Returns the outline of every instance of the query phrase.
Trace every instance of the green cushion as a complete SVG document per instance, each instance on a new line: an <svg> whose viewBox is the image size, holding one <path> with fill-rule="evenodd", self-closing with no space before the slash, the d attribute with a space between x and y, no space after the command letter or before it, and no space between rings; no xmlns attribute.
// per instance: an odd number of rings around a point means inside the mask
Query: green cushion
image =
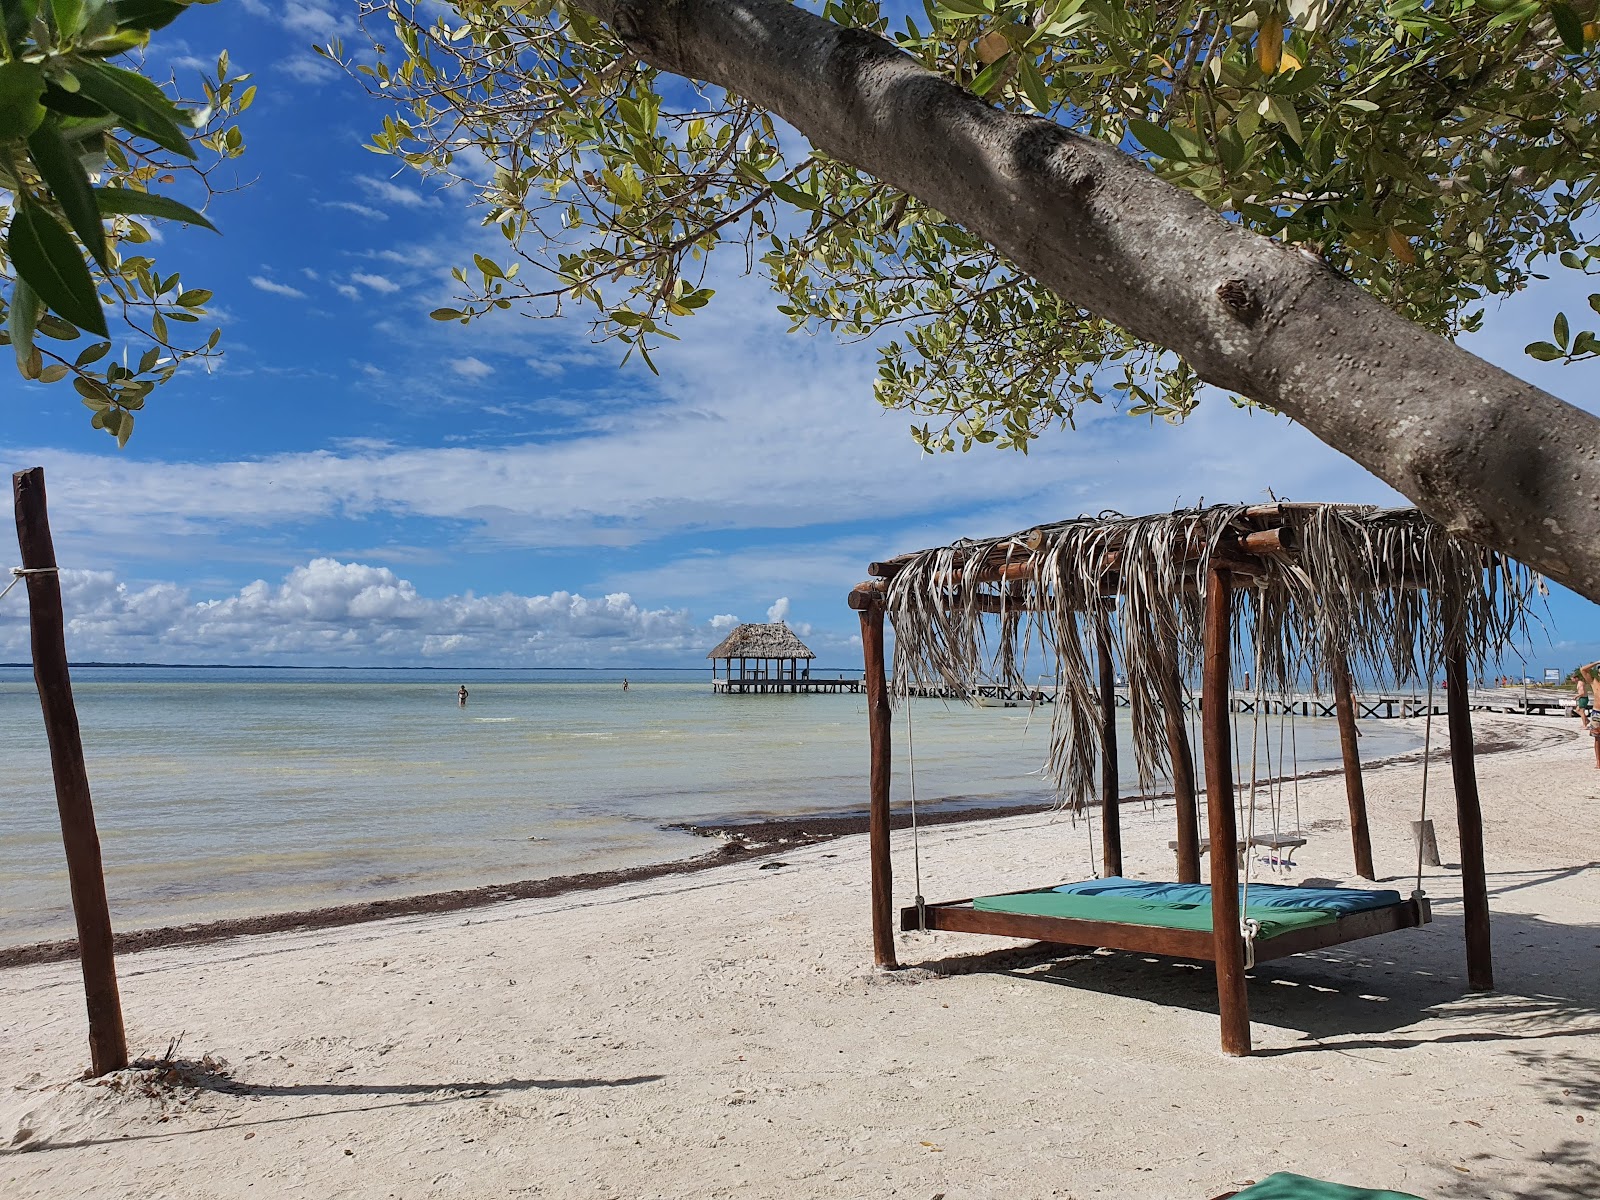
<svg viewBox="0 0 1600 1200"><path fill-rule="evenodd" d="M1253 1186L1237 1193L1235 1200L1421 1200L1412 1194L1384 1190L1371 1190L1311 1179L1300 1175L1285 1172L1272 1175Z"/></svg>
<svg viewBox="0 0 1600 1200"><path fill-rule="evenodd" d="M1210 904L1177 904L1125 898L1113 895L1086 895L1046 890L1042 891L976 898L973 902L974 909L1200 931L1212 932L1212 915ZM1269 938L1288 931L1333 923L1338 916L1325 911L1257 907L1251 904L1246 915L1260 923L1258 938Z"/></svg>

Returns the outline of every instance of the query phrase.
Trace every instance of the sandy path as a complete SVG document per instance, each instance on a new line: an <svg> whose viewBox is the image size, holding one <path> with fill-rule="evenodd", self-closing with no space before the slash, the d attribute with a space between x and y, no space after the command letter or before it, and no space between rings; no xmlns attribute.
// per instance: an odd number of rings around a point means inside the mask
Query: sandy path
<svg viewBox="0 0 1600 1200"><path fill-rule="evenodd" d="M1412 1191L1426 1197L1600 1197L1600 774L1573 721L1482 717L1479 738L1528 737L1528 748L1481 761L1499 992L1465 995L1457 880L1445 868L1427 872L1435 924L1268 965L1251 976L1254 1059L1221 1058L1210 969L1125 953L1046 958L992 938L904 934L902 957L942 969L871 973L864 838L785 852L778 870L745 861L700 874L461 913L143 953L122 960L123 999L136 1052L160 1054L181 1031L180 1060L226 1059L212 1086L66 1083L87 1061L75 967L59 963L0 972L0 1145L0 1196L23 1196L768 1197L1207 1197L1280 1168ZM1037 816L931 830L922 837L924 890L932 899L1084 876L1086 830ZM1401 764L1371 773L1368 789L1380 872L1407 876L1419 768ZM1347 879L1342 782L1324 779L1301 787L1303 822L1316 830L1295 878ZM1169 816L1130 811L1124 827L1129 874L1171 878ZM1447 861L1455 844L1447 771L1435 767L1433 812ZM896 836L897 897L910 896L910 840Z"/></svg>

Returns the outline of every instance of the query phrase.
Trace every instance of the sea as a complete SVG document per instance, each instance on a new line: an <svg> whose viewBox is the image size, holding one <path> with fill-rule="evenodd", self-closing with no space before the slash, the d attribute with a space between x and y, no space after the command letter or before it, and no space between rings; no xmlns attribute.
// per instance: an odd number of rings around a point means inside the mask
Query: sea
<svg viewBox="0 0 1600 1200"><path fill-rule="evenodd" d="M864 694L714 695L708 671L633 671L75 667L73 682L115 928L131 929L308 908L669 861L705 853L707 842L671 825L865 811L868 756ZM0 809L0 946L72 936L73 924L47 744L30 669L0 666L0 751L7 801ZM1048 738L1048 712L919 700L908 706L918 803L927 809L1038 804L1053 797L1041 770ZM1300 718L1293 739L1302 771L1330 765L1339 759L1333 720ZM1415 734L1393 722L1364 723L1364 757L1399 753L1417 746ZM907 715L896 715L896 800L908 800ZM1124 792L1138 790L1125 743Z"/></svg>

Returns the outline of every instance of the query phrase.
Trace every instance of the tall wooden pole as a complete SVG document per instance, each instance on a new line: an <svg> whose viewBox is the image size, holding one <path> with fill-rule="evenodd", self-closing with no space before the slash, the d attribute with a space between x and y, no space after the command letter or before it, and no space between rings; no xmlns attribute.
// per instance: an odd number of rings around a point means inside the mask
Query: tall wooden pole
<svg viewBox="0 0 1600 1200"><path fill-rule="evenodd" d="M1233 1056L1249 1055L1251 1046L1238 887L1237 834L1233 801L1229 705L1229 676L1231 645L1231 573L1224 567L1209 567L1205 600L1201 714L1211 852L1210 872L1214 945L1223 1053Z"/></svg>
<svg viewBox="0 0 1600 1200"><path fill-rule="evenodd" d="M862 635L870 740L869 811L869 849L874 957L877 966L890 969L898 967L892 913L892 867L890 855L891 716L887 692L884 643L884 607L880 598L866 598L859 612Z"/></svg>
<svg viewBox="0 0 1600 1200"><path fill-rule="evenodd" d="M1490 921L1483 842L1482 816L1475 770L1475 755L1469 703L1466 655L1459 633L1448 635L1445 651L1447 717L1460 843L1468 981L1470 990L1486 991L1494 988Z"/></svg>
<svg viewBox="0 0 1600 1200"><path fill-rule="evenodd" d="M1113 877L1122 875L1122 848L1119 805L1120 794L1115 693L1115 678L1108 616L1101 612L1097 629L1097 649L1102 727L1101 731L1102 805L1102 868L1104 876Z"/></svg>
<svg viewBox="0 0 1600 1200"><path fill-rule="evenodd" d="M1198 883L1200 879L1200 863L1198 817L1193 755L1183 708L1183 688L1176 657L1164 665L1164 711L1177 823L1177 864L1178 882Z"/></svg>
<svg viewBox="0 0 1600 1200"><path fill-rule="evenodd" d="M52 537L49 530L43 469L33 468L13 475L16 528L29 599L34 673L48 739L77 931L88 1018L92 1071L96 1077L127 1067L128 1054L115 967L112 932L101 858L79 728L72 695L64 634L64 617Z"/></svg>
<svg viewBox="0 0 1600 1200"><path fill-rule="evenodd" d="M1342 653L1334 653L1332 671L1336 715L1339 730L1354 860L1357 874L1366 879L1376 879L1360 758L1352 685L1347 663Z"/></svg>

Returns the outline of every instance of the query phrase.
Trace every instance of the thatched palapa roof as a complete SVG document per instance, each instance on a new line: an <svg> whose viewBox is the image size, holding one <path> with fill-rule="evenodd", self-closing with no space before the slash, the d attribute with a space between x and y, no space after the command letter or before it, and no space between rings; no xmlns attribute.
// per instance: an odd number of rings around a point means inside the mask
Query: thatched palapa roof
<svg viewBox="0 0 1600 1200"><path fill-rule="evenodd" d="M1183 701L1202 661L1204 597L1213 568L1226 568L1232 581L1233 675L1250 672L1255 690L1292 692L1304 681L1319 688L1341 670L1386 686L1423 685L1439 677L1447 644L1464 652L1475 672L1523 633L1539 581L1516 561L1454 536L1416 509L1283 503L1257 506L1226 505L1140 517L1103 513L986 540L965 540L871 565L875 580L857 589L857 597L880 597L895 629L893 695L902 698L912 687L944 687L967 695L981 679L1032 688L1043 671L1056 693L1049 764L1064 800L1077 806L1093 793L1099 753L1099 696L1093 678L1103 643L1128 680L1136 761L1146 788L1169 773L1165 709Z"/></svg>
<svg viewBox="0 0 1600 1200"><path fill-rule="evenodd" d="M706 655L708 659L750 658L755 659L815 659L815 654L782 622L769 623L748 623L739 625L717 646Z"/></svg>

